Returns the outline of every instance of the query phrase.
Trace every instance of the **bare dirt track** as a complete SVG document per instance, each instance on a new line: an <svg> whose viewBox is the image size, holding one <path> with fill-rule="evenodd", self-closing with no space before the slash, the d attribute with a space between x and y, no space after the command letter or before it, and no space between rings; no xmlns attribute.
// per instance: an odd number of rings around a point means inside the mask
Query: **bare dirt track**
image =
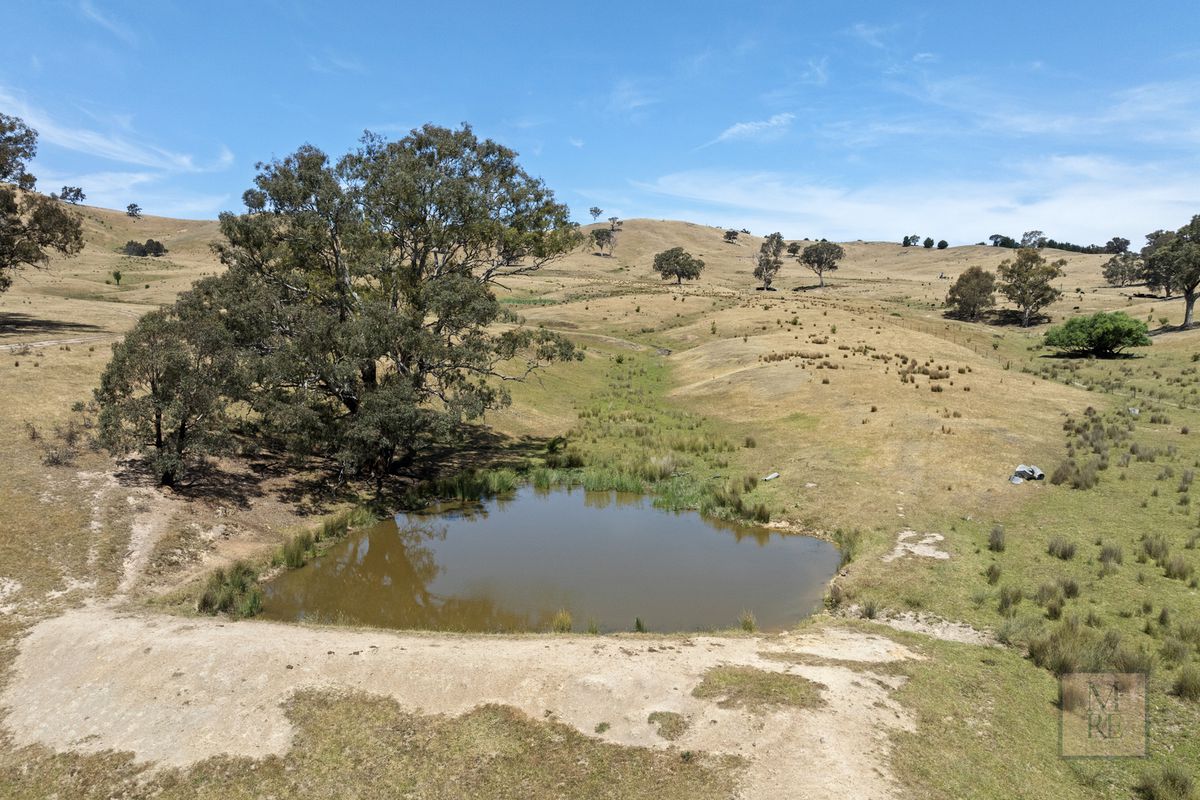
<svg viewBox="0 0 1200 800"><path fill-rule="evenodd" d="M903 679L881 668L888 663L920 656L885 637L836 627L810 633L736 637L466 636L365 631L171 617L96 605L43 621L24 638L3 699L15 745L41 744L60 751L132 751L137 759L181 767L221 753L259 758L288 750L293 732L281 706L296 690L357 690L394 698L403 708L428 714L462 714L485 702L514 706L535 719L554 718L591 735L602 721L611 726L599 736L617 744L741 755L749 761L742 782L742 797L883 798L898 796L888 764L888 736L897 729L911 730L914 723L890 695ZM797 674L823 685L824 706L811 709L781 707L762 713L722 707L691 695L707 669L726 664ZM668 744L646 720L653 711L676 711L690 722L682 737ZM813 656L817 664L793 663Z"/></svg>

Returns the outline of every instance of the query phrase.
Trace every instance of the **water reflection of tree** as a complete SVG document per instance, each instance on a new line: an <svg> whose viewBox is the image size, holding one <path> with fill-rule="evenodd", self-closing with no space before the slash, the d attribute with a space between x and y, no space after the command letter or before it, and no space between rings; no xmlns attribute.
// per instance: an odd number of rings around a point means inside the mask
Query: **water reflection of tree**
<svg viewBox="0 0 1200 800"><path fill-rule="evenodd" d="M271 590L267 604L288 615L312 620L404 628L483 631L522 630L530 628L528 616L499 609L493 599L485 594L466 597L437 595L428 588L442 572L430 543L446 539L447 526L430 522L416 522L403 525L387 523L315 560L310 566L284 576Z"/></svg>

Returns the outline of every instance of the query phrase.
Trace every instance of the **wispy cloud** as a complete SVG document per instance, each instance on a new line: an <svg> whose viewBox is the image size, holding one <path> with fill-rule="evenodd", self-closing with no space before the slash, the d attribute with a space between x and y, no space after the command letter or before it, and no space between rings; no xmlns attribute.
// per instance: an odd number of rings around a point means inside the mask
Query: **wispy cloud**
<svg viewBox="0 0 1200 800"><path fill-rule="evenodd" d="M313 72L321 74L366 74L368 71L365 65L357 58L337 53L327 48L321 53L308 53L308 67Z"/></svg>
<svg viewBox="0 0 1200 800"><path fill-rule="evenodd" d="M1200 171L1180 172L1164 165L1118 161L1104 156L1074 155L1031 160L1008 169L1001 175L976 179L883 181L854 187L816 181L801 175L771 172L693 170L671 174L634 186L673 204L672 208L696 222L727 225L733 220L757 230L780 230L791 236L822 236L842 240L865 238L891 241L916 229L959 243L972 243L998 232L1012 234L1037 228L1057 238L1083 243L1102 242L1115 234L1135 239L1147 231L1185 222L1194 213L1196 184Z"/></svg>
<svg viewBox="0 0 1200 800"><path fill-rule="evenodd" d="M885 35L891 30L887 27L872 25L860 22L851 26L848 30L849 35L870 46L879 49L885 49L887 45L884 39Z"/></svg>
<svg viewBox="0 0 1200 800"><path fill-rule="evenodd" d="M584 147L585 143L583 139L571 136L567 138L568 143L572 146L576 148L582 149Z"/></svg>
<svg viewBox="0 0 1200 800"><path fill-rule="evenodd" d="M632 114L659 102L658 98L652 94L636 81L632 79L622 79L616 83L610 92L607 99L607 108L609 112L627 115Z"/></svg>
<svg viewBox="0 0 1200 800"><path fill-rule="evenodd" d="M37 130L42 140L66 149L115 162L175 172L197 172L224 169L233 162L233 153L223 147L215 162L207 165L197 164L192 155L176 152L132 138L127 134L109 133L61 124L41 108L34 106L0 85L0 111L20 117Z"/></svg>
<svg viewBox="0 0 1200 800"><path fill-rule="evenodd" d="M107 16L95 7L91 0L81 0L78 7L82 16L89 21L103 28L130 46L137 46L138 38L131 29Z"/></svg>
<svg viewBox="0 0 1200 800"><path fill-rule="evenodd" d="M829 79L828 62L828 57L823 57L819 59L809 59L806 68L800 73L799 80L801 83L818 86L823 86L827 84Z"/></svg>
<svg viewBox="0 0 1200 800"><path fill-rule="evenodd" d="M766 120L743 122L735 123L724 130L714 139L701 147L706 147L717 143L738 140L768 140L776 138L782 135L790 128L795 117L793 113L780 113L772 116Z"/></svg>

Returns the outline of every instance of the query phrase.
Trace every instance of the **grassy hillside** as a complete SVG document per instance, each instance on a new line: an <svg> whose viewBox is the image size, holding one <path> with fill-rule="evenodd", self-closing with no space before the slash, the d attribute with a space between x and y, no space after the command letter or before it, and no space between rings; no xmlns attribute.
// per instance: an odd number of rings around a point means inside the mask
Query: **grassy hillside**
<svg viewBox="0 0 1200 800"><path fill-rule="evenodd" d="M830 593L831 614L807 624L821 630L848 615L905 624L961 622L1001 638L1006 650L906 636L928 658L909 669L898 699L917 721L914 730L892 736L892 768L909 797L1008 797L1015 780L1024 795L1127 797L1144 769L1199 763L1200 704L1173 691L1187 664L1200 664L1199 526L1189 490L1200 463L1200 332L1161 328L1182 319L1182 301L1140 297L1102 283L1103 256L1068 253L1062 300L1048 310L1053 321L1100 309L1121 309L1150 323L1155 345L1133 358L1106 361L1055 358L1040 347L1045 324L1031 329L945 319L940 306L952 279L968 266L993 268L1013 251L976 246L929 250L876 242L847 242L845 263L817 290L815 276L789 260L770 294L756 291L751 271L761 238L747 235L727 244L720 229L680 222L628 220L611 258L582 250L500 291L500 298L529 320L572 336L586 356L513 389L514 406L488 418L499 432L524 439L512 456L539 452L541 439L562 434L590 468L633 474L642 464L670 459L676 474L645 484L667 505L711 506L714 491L743 476L782 475L747 490L742 500L769 513L772 526L832 537L852 556ZM0 305L0 503L10 527L0 549L0 630L9 658L24 627L69 606L116 595L132 550L145 549L147 562L133 576L130 603L187 598L208 569L238 557L267 558L282 540L328 506L283 470L229 459L223 483L167 498L84 446L69 463L50 463L45 449L76 424L114 341L146 311L171 300L197 278L221 269L209 247L219 236L216 223L145 217L83 207L87 246L81 256L22 273ZM1152 665L1151 762L1066 763L1058 759L1050 635L1075 619L1074 638L1064 646L1081 665L1105 635ZM680 245L707 263L701 280L680 287L661 281L651 268L654 253ZM66 788L70 769L125 770L122 760L75 762L42 754L33 773ZM1011 485L1006 479L1021 462L1064 473L1065 481ZM160 239L171 251L164 258L130 259L117 252L127 240ZM896 547L934 534L929 555ZM338 718L341 734L352 741L363 734L354 720ZM1078 471L1094 470L1095 486L1072 488ZM643 768L668 775L671 764L639 758ZM253 795L254 775L236 778ZM547 732L520 730L531 741Z"/></svg>

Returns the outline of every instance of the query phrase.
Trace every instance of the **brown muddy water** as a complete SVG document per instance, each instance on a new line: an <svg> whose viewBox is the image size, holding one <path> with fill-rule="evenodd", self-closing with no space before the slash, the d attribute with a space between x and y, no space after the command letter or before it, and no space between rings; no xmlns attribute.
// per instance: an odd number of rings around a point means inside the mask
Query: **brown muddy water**
<svg viewBox="0 0 1200 800"><path fill-rule="evenodd" d="M779 631L818 609L826 584L836 571L840 557L836 547L819 539L707 519L694 512L673 513L658 509L643 495L559 490L544 493L524 486L512 498L395 517L337 543L323 556L266 584L263 615L273 619L333 622L395 628L471 631L546 631L559 608L570 612L577 632L594 623L600 631L632 630L638 617L649 631L694 631L736 627L742 610L753 612L761 629Z"/></svg>

